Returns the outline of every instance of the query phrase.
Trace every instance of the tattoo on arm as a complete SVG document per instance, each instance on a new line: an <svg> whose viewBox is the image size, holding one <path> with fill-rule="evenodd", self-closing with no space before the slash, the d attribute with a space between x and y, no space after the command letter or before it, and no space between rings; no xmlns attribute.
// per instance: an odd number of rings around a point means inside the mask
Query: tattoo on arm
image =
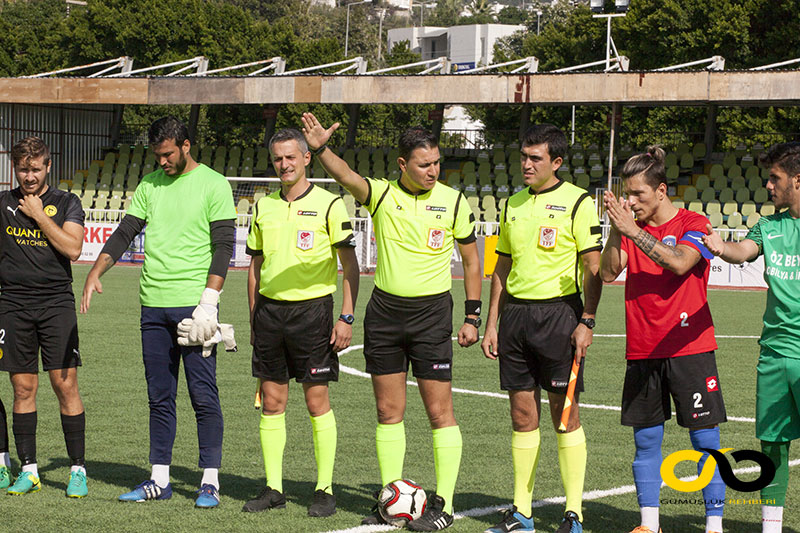
<svg viewBox="0 0 800 533"><path fill-rule="evenodd" d="M641 228L634 238L634 243L649 257L662 267L668 267L671 263L668 259L676 259L680 258L684 255L683 251L676 247L667 246L653 236L642 229Z"/></svg>
<svg viewBox="0 0 800 533"><path fill-rule="evenodd" d="M115 262L109 255L105 255L100 258L102 261L101 267L102 269L100 273L100 275L104 274L106 272L113 266L114 266Z"/></svg>

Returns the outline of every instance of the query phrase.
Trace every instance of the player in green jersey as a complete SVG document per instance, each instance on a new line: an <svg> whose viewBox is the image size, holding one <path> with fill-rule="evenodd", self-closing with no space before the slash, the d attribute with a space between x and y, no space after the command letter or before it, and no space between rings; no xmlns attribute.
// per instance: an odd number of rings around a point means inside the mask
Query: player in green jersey
<svg viewBox="0 0 800 533"><path fill-rule="evenodd" d="M709 250L729 263L740 264L764 256L764 277L768 286L767 299L760 342L761 348L757 368L756 435L761 441L762 451L771 458L777 468L775 479L761 491L761 499L771 503L762 505L762 533L780 533L789 474L788 454L791 441L800 438L800 351L800 142L776 144L760 156L760 164L769 170L769 177L766 187L776 208L784 211L761 218L741 242L726 242L708 225L704 242Z"/></svg>
<svg viewBox="0 0 800 533"><path fill-rule="evenodd" d="M400 179L388 181L362 178L328 148L326 143L339 124L324 128L311 113L304 113L303 130L310 149L316 154L326 171L367 208L373 220L378 251L375 286L364 318L366 371L371 374L378 414L376 446L383 485L402 477L405 448L404 418L406 402L406 379L409 363L413 369L432 429L437 483L436 493L429 496L425 514L408 524L410 530L431 531L447 528L453 523L453 494L460 464L462 445L461 434L454 416L451 386L452 349L452 309L450 264L456 241L463 261L466 298L465 321L457 336L460 345L466 347L478 341L481 284L480 263L474 231L474 215L462 194L438 182L440 168L438 143L433 135L421 128L409 128L400 136L398 165L402 173ZM382 520L374 510L362 523L375 525Z"/></svg>

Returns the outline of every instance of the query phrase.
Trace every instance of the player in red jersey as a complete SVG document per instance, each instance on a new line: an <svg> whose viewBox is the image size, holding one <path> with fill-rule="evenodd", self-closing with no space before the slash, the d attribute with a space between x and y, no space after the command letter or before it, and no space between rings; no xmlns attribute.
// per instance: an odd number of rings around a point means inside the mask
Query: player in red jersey
<svg viewBox="0 0 800 533"><path fill-rule="evenodd" d="M633 156L624 166L622 173L627 199L618 199L610 192L605 193L604 202L612 228L602 255L601 277L610 283L627 267L625 295L627 343L626 350L627 364L622 403L622 424L633 427L636 453L633 463L633 472L641 514L641 525L632 530L637 533L658 532L661 452L665 421L671 418L670 395L674 401L678 424L689 429L692 446L703 454L697 466L699 475L709 454L701 449L720 449L718 424L727 420L714 355L716 346L713 324L706 296L711 255L702 242L708 220L702 215L675 207L668 196L663 149L651 146L646 153ZM725 485L716 469L712 480L703 490L706 512L706 532L721 532Z"/></svg>

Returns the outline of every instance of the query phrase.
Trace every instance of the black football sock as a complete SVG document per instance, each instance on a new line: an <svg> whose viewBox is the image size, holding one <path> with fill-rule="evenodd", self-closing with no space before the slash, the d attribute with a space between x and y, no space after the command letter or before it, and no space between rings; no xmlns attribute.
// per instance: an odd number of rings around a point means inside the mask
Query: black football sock
<svg viewBox="0 0 800 533"><path fill-rule="evenodd" d="M18 413L14 412L12 416L13 420L12 427L18 456L22 466L36 463L36 439L37 411L27 413Z"/></svg>
<svg viewBox="0 0 800 533"><path fill-rule="evenodd" d="M62 427L68 455L73 466L84 466L85 444L85 412L81 412L80 414L72 416L61 414Z"/></svg>

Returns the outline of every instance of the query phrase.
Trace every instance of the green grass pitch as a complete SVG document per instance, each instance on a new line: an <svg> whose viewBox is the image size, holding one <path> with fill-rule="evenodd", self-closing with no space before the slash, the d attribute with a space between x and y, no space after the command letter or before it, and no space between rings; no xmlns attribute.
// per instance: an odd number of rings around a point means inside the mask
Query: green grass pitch
<svg viewBox="0 0 800 533"><path fill-rule="evenodd" d="M178 429L171 472L174 494L170 501L127 504L117 502L117 497L148 477L148 409L139 337L138 267L116 267L102 278L105 293L94 297L90 314L78 317L83 363L78 376L87 414L87 461L90 493L87 499L74 500L63 497L69 469L61 431L57 403L46 379L42 379L39 401L38 458L43 491L19 497L0 495L3 518L0 531L284 531L321 532L354 528L370 508L372 492L378 488L378 468L374 450L375 414L370 380L344 372L330 390L339 436L335 477L338 512L328 519L307 518L316 476L310 425L299 385L293 383L287 413L288 436L284 464L284 487L288 502L287 509L255 514L241 513L241 506L264 486L264 473L257 431L259 412L252 407L256 384L250 373L245 271L230 271L221 302L221 319L235 325L241 351L219 355L218 379L225 422L220 508L203 511L192 508L201 473L197 467L196 429L184 379L179 386ZM457 512L511 503L513 487L510 451L510 423L507 399L455 392L455 406L465 445L455 502ZM710 300L719 338L718 364L729 417L754 417L756 342L755 338L725 338L721 336L758 336L765 299L765 292L710 291ZM624 338L601 336L625 333L622 287L606 287L598 314L597 335L588 355L583 403L618 407L624 371ZM632 485L631 464L634 452L631 429L620 426L618 410L581 408L589 452L585 491L606 491ZM406 475L431 491L435 484L430 430L416 388L408 386ZM584 502L585 532L597 533L630 531L639 521L635 492L601 493ZM497 363L484 358L477 345L465 350L455 345L454 388L499 393ZM554 432L548 422L542 430L542 450L534 495L535 500L562 496ZM703 510L699 504L663 504L662 525L665 532L704 532ZM760 532L760 506L742 502L726 506L724 524L727 532ZM738 449L758 449L752 421L730 421L722 426L722 446ZM794 531L800 521L799 472L793 469L783 531ZM538 532L555 531L561 519L562 503L539 506L534 512ZM673 421L668 421L663 454L691 447L688 433ZM499 520L498 512L457 519L451 531L481 531ZM363 343L362 318L374 278L363 276L352 344ZM362 352L358 348L340 357L342 366L364 371ZM464 284L454 279L455 323L460 323ZM79 296L89 267L76 266L74 290ZM0 379L0 394L10 414L11 390L7 379ZM701 498L699 493L685 494L664 488L662 498ZM728 498L753 499L759 494L728 491ZM691 475L692 465L684 462L678 475ZM488 302L489 282L484 282L483 302ZM13 471L19 471L12 442Z"/></svg>

